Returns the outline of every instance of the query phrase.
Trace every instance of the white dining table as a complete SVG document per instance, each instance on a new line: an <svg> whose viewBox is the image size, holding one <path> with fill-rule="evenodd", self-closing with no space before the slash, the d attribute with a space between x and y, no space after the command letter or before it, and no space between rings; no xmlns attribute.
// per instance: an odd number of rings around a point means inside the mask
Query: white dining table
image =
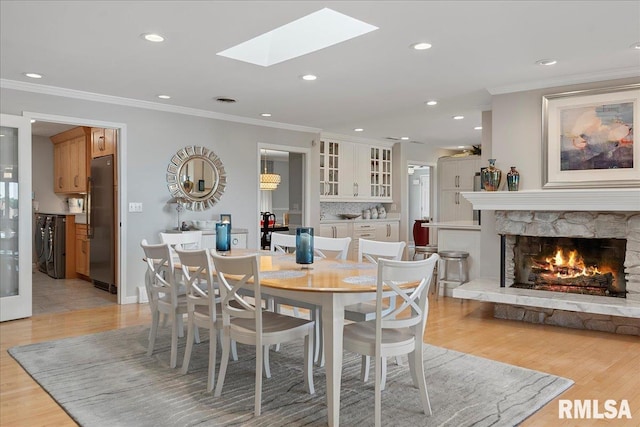
<svg viewBox="0 0 640 427"><path fill-rule="evenodd" d="M339 426L340 404L340 395L343 355L343 334L345 306L375 299L377 265L368 263L357 263L353 261L317 258L307 268L295 263L295 255L279 254L274 252L260 251L260 262L262 293L270 295L310 303L322 307L322 327L324 342L328 426ZM247 253L247 250L234 252L239 255ZM234 255L233 249L228 255Z"/></svg>

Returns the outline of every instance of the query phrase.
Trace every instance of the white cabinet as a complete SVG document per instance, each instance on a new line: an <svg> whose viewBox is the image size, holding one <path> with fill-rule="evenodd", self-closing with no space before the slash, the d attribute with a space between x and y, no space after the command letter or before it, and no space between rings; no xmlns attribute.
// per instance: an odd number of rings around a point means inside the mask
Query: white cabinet
<svg viewBox="0 0 640 427"><path fill-rule="evenodd" d="M385 222L375 222L375 236L374 240L381 241L395 242L399 241L399 221L389 221Z"/></svg>
<svg viewBox="0 0 640 427"><path fill-rule="evenodd" d="M392 148L388 147L334 140L326 138L320 141L320 201L366 201L377 202L392 201Z"/></svg>
<svg viewBox="0 0 640 427"><path fill-rule="evenodd" d="M480 160L479 156L469 156L467 157L443 157L438 160L438 176L439 214L438 218L440 222L463 221L469 221L473 220L473 209L472 204L459 194L464 191L473 191L474 175L480 171Z"/></svg>
<svg viewBox="0 0 640 427"><path fill-rule="evenodd" d="M347 221L321 224L319 228L319 236L336 238L345 237L352 237L348 258L352 260L356 260L358 254L360 238L369 240L384 241L399 241L399 220L390 220L386 221L375 221L365 222Z"/></svg>
<svg viewBox="0 0 640 427"><path fill-rule="evenodd" d="M231 248L247 249L247 233L231 233ZM201 246L203 248L212 249L216 249L216 236L213 232L212 234L206 233L208 234L203 233L202 237Z"/></svg>

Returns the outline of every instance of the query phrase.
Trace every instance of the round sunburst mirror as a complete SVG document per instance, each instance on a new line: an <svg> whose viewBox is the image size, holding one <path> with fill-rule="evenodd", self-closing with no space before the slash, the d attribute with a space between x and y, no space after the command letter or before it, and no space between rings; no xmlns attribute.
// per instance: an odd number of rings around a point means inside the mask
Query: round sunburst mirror
<svg viewBox="0 0 640 427"><path fill-rule="evenodd" d="M180 150L172 157L167 170L167 185L172 196L179 200L186 209L194 211L201 211L209 208L219 201L226 187L226 175L222 161L214 152L204 147L194 146L189 146Z"/></svg>

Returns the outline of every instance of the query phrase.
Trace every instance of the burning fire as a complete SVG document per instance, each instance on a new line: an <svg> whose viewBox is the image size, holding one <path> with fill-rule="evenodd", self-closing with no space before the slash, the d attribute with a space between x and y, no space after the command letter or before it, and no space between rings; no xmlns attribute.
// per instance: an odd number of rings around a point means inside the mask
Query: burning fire
<svg viewBox="0 0 640 427"><path fill-rule="evenodd" d="M597 266L586 266L582 257L577 250L571 250L566 257L562 249L557 249L555 256L546 258L545 261L547 265L542 267L549 271L554 276L560 278L570 278L582 276L594 276L598 274L603 274L603 272L599 270Z"/></svg>

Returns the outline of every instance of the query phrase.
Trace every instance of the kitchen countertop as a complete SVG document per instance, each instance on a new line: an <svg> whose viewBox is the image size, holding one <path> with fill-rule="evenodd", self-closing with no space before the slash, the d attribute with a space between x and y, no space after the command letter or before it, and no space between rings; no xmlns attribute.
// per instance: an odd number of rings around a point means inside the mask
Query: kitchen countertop
<svg viewBox="0 0 640 427"><path fill-rule="evenodd" d="M186 232L193 231L202 231L203 236L204 235L214 235L216 234L215 229L205 230L191 229L186 231ZM240 228L232 228L231 230L231 234L248 234L248 229ZM171 233L176 233L183 232L182 230L172 229L170 230L166 230L166 232Z"/></svg>
<svg viewBox="0 0 640 427"><path fill-rule="evenodd" d="M422 227L429 228L447 229L466 230L480 230L481 226L475 221L454 221L450 222L436 222L422 223Z"/></svg>
<svg viewBox="0 0 640 427"><path fill-rule="evenodd" d="M382 219L364 219L360 218L352 219L321 219L319 224L340 223L363 223L376 222L397 221L401 220L398 218L389 217Z"/></svg>

